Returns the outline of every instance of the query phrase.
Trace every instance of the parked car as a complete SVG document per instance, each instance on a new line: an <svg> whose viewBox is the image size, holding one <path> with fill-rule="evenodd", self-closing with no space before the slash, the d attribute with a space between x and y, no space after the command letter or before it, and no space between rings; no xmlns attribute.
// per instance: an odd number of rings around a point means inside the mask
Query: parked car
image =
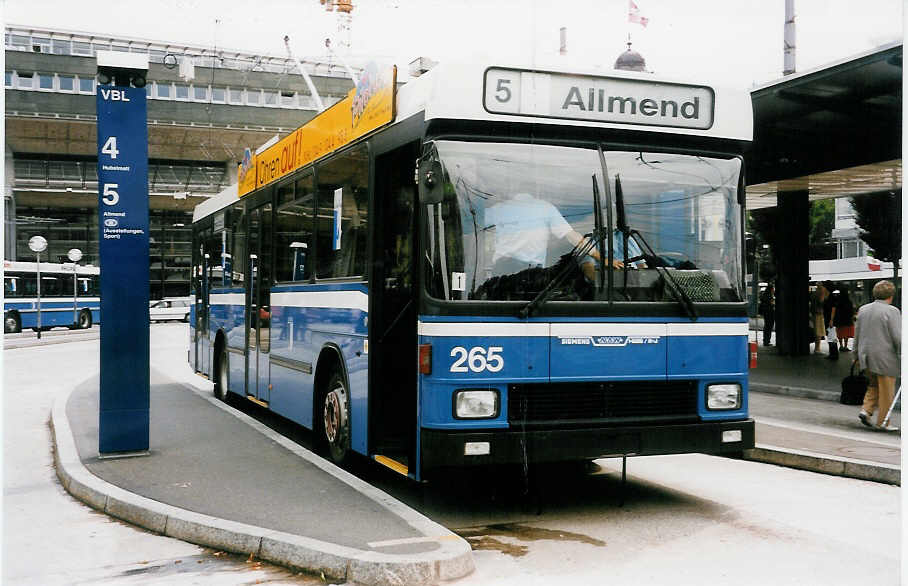
<svg viewBox="0 0 908 586"><path fill-rule="evenodd" d="M149 308L150 321L155 321L178 320L185 322L189 322L190 304L190 298L174 298L172 299L165 299L151 302Z"/></svg>

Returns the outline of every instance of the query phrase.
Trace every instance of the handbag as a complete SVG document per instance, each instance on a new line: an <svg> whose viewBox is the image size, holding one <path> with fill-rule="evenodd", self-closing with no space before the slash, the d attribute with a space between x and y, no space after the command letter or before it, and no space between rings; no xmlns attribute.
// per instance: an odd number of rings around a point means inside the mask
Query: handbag
<svg viewBox="0 0 908 586"><path fill-rule="evenodd" d="M842 379L841 386L842 388L839 401L843 404L850 405L862 405L866 391L869 384L869 379L865 376L862 371L856 375L854 371L856 362L853 362L851 367L850 374Z"/></svg>
<svg viewBox="0 0 908 586"><path fill-rule="evenodd" d="M826 334L826 341L831 344L838 344L838 340L836 331L835 327L828 327Z"/></svg>

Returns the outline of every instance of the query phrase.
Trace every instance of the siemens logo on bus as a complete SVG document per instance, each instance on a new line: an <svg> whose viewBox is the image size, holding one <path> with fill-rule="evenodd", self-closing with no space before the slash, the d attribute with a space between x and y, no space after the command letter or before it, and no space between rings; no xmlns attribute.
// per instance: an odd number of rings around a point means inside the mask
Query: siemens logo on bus
<svg viewBox="0 0 908 586"><path fill-rule="evenodd" d="M698 129L708 129L713 125L714 107L714 92L710 87L631 79L547 73L491 68L486 71L485 88L485 105L488 112L588 121Z"/></svg>

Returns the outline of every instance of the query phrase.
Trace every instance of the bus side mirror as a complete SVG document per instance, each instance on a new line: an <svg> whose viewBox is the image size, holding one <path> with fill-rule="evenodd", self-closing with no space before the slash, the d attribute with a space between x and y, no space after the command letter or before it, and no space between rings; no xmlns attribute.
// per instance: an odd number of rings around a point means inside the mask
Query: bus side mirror
<svg viewBox="0 0 908 586"><path fill-rule="evenodd" d="M442 165L436 158L430 161L425 160L420 163L418 170L418 187L420 202L423 204L434 204L442 202L444 198L444 173Z"/></svg>

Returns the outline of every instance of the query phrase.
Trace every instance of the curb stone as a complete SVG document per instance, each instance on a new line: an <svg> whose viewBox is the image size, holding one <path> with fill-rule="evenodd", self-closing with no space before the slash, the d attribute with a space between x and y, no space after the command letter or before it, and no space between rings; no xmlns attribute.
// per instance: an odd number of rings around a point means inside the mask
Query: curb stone
<svg viewBox="0 0 908 586"><path fill-rule="evenodd" d="M462 577L474 570L471 547L466 541L374 488L365 497L376 499L377 494L384 495L383 505L397 512L409 512L403 519L424 531L430 527L435 535L445 534L438 550L424 554L392 555L360 550L318 540L209 516L176 507L126 491L95 476L84 466L78 454L65 409L73 389L69 389L55 399L50 422L56 473L64 487L71 495L95 509L151 531L199 545L257 557L262 560L299 570L324 574L327 578L361 584L390 585L412 584L417 585L431 584ZM320 467L332 466L322 461Z"/></svg>
<svg viewBox="0 0 908 586"><path fill-rule="evenodd" d="M755 448L744 451L744 459L754 461L778 465L815 472L901 486L901 471L899 467L878 463L819 454L791 449L783 449L763 444L757 444Z"/></svg>

